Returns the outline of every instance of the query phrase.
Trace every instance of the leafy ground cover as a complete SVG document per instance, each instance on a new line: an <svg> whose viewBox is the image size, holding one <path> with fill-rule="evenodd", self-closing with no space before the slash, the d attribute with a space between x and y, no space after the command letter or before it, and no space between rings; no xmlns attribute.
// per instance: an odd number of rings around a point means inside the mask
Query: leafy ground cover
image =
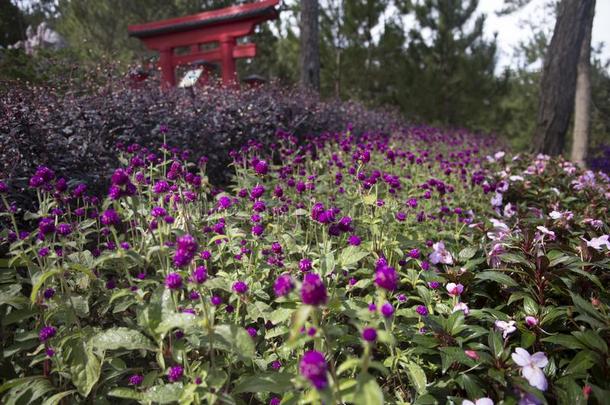
<svg viewBox="0 0 610 405"><path fill-rule="evenodd" d="M610 263L608 229L609 178L547 156L506 155L494 140L461 132L414 126L388 135L367 132L358 138L349 131L321 135L302 142L281 131L277 136L272 158L257 140L231 153L233 180L223 191L211 186L206 176L207 158L195 160L168 146L156 151L137 144L120 147L122 165L113 172L106 198L88 195L86 187L58 177L50 167L39 167L28 181L38 198L38 208L17 219L4 182L0 184L7 227L2 234L7 252L0 278L2 403L12 404L40 403L235 403L476 404L606 403L610 397L608 289Z"/></svg>

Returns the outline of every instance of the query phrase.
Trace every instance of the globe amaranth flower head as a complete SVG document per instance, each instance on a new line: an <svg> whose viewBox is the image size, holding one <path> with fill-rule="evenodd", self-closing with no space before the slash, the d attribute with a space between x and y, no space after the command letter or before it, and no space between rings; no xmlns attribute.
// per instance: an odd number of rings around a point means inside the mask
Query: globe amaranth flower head
<svg viewBox="0 0 610 405"><path fill-rule="evenodd" d="M274 284L274 291L276 296L279 297L288 295L294 288L294 283L291 276L288 274L281 274L276 280Z"/></svg>
<svg viewBox="0 0 610 405"><path fill-rule="evenodd" d="M56 335L57 331L56 327L50 326L44 326L39 332L39 338L41 342L45 342Z"/></svg>
<svg viewBox="0 0 610 405"><path fill-rule="evenodd" d="M172 289L178 289L182 287L182 279L181 275L176 272L172 272L167 275L165 280L165 284L167 288Z"/></svg>
<svg viewBox="0 0 610 405"><path fill-rule="evenodd" d="M381 310L382 315L386 318L390 318L394 313L394 308L391 303L387 302L382 305Z"/></svg>
<svg viewBox="0 0 610 405"><path fill-rule="evenodd" d="M311 270L312 268L312 260L307 258L304 258L299 261L299 269L303 272L307 272Z"/></svg>
<svg viewBox="0 0 610 405"><path fill-rule="evenodd" d="M397 274L394 268L387 265L383 263L379 263L377 267L375 275L375 283L380 287L390 291L394 291L397 288L398 280Z"/></svg>
<svg viewBox="0 0 610 405"><path fill-rule="evenodd" d="M304 354L299 364L299 371L301 375L310 381L310 382L316 389L321 390L325 389L328 385L327 372L327 364L323 354L315 350L311 350L304 353Z"/></svg>
<svg viewBox="0 0 610 405"><path fill-rule="evenodd" d="M121 221L119 215L114 209L110 208L105 211L104 211L100 217L100 220L102 224L107 226L114 225L119 225Z"/></svg>
<svg viewBox="0 0 610 405"><path fill-rule="evenodd" d="M326 288L323 283L319 275L314 273L306 273L303 280L301 291L301 297L303 302L308 305L318 306L326 303L328 298Z"/></svg>
<svg viewBox="0 0 610 405"><path fill-rule="evenodd" d="M424 305L420 305L416 307L416 312L420 315L425 317L426 316L429 314L428 310Z"/></svg>
<svg viewBox="0 0 610 405"><path fill-rule="evenodd" d="M137 386L141 385L144 379L144 378L142 375L138 374L134 374L129 377L128 382L129 385Z"/></svg>
<svg viewBox="0 0 610 405"><path fill-rule="evenodd" d="M167 375L169 382L175 382L179 380L183 377L184 370L182 366L171 366L169 370Z"/></svg>
<svg viewBox="0 0 610 405"><path fill-rule="evenodd" d="M363 339L368 342L374 342L377 338L377 332L375 328L369 327L367 327L363 329L362 334Z"/></svg>
<svg viewBox="0 0 610 405"><path fill-rule="evenodd" d="M233 285L232 287L233 291L234 291L239 294L245 294L248 290L248 284L242 281L236 281Z"/></svg>
<svg viewBox="0 0 610 405"><path fill-rule="evenodd" d="M204 283L207 279L207 268L204 266L198 266L193 272L192 276L192 280L197 283L200 284Z"/></svg>

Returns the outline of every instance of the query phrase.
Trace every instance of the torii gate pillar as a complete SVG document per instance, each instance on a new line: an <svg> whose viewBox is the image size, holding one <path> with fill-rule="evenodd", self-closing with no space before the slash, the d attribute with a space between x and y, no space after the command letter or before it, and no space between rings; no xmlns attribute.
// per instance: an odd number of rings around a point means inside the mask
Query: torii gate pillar
<svg viewBox="0 0 610 405"><path fill-rule="evenodd" d="M162 72L162 87L174 87L176 83L175 71L178 66L191 64L196 61L204 61L210 63L220 63L222 72L222 82L226 85L238 84L236 73L236 58L253 58L256 54L256 45L252 43L244 44L237 44L237 39L241 37L251 35L258 24L278 17L279 11L276 7L281 0L263 0L257 2L204 12L189 16L136 25L128 26L129 35L140 39L149 48L159 52L159 66ZM201 51L201 45L218 43L218 47L210 50ZM190 53L177 55L175 52L176 48L187 48Z"/></svg>

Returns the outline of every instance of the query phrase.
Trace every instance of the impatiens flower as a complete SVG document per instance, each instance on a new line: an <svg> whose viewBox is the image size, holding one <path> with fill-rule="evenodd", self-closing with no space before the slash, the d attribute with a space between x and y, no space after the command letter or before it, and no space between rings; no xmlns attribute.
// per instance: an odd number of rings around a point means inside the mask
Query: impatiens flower
<svg viewBox="0 0 610 405"><path fill-rule="evenodd" d="M494 405L494 401L487 397L483 397L478 399L473 402L469 400L464 400L462 401L462 405Z"/></svg>
<svg viewBox="0 0 610 405"><path fill-rule="evenodd" d="M182 287L182 278L179 273L173 272L167 275L165 280L165 284L167 288L172 289L178 289Z"/></svg>
<svg viewBox="0 0 610 405"><path fill-rule="evenodd" d="M306 273L303 280L301 292L301 296L303 303L309 305L318 306L326 303L328 298L326 288L323 283L319 275L314 273Z"/></svg>
<svg viewBox="0 0 610 405"><path fill-rule="evenodd" d="M449 295L454 297L462 294L464 287L462 284L448 283L446 287L447 291L448 291Z"/></svg>
<svg viewBox="0 0 610 405"><path fill-rule="evenodd" d="M39 332L39 338L41 342L45 342L56 335L57 331L56 327L50 326L44 326Z"/></svg>
<svg viewBox="0 0 610 405"><path fill-rule="evenodd" d="M516 322L512 320L507 322L506 321L496 320L494 324L496 329L502 332L503 338L506 339L509 335L515 331L516 331L515 323Z"/></svg>
<svg viewBox="0 0 610 405"><path fill-rule="evenodd" d="M587 246L599 251L601 251L604 247L605 245L605 249L610 250L610 235L603 235L597 238L593 238L589 241L583 238L584 241L586 242Z"/></svg>
<svg viewBox="0 0 610 405"><path fill-rule="evenodd" d="M436 264L441 263L450 265L453 264L453 259L451 253L445 249L444 241L440 241L433 244L432 249L433 247L433 252L429 255L429 259L432 264Z"/></svg>
<svg viewBox="0 0 610 405"><path fill-rule="evenodd" d="M183 374L184 370L182 366L171 366L169 370L167 375L169 382L175 382L179 380L183 377Z"/></svg>
<svg viewBox="0 0 610 405"><path fill-rule="evenodd" d="M312 385L318 390L322 390L326 388L328 384L327 375L327 364L323 354L314 350L305 352L299 364L299 371L302 376L309 380Z"/></svg>
<svg viewBox="0 0 610 405"><path fill-rule="evenodd" d="M514 362L521 367L521 373L525 379L529 382L529 384L544 392L547 388L547 381L542 369L548 364L548 360L546 356L543 352L537 352L532 355L529 354L529 352L522 348L516 348L515 351L511 356Z"/></svg>
<svg viewBox="0 0 610 405"><path fill-rule="evenodd" d="M532 316L526 316L525 319L526 324L530 327L536 326L538 323L538 319Z"/></svg>
<svg viewBox="0 0 610 405"><path fill-rule="evenodd" d="M274 284L274 292L277 297L284 296L288 295L294 288L294 284L290 275L288 274L284 274L279 276L276 280Z"/></svg>
<svg viewBox="0 0 610 405"><path fill-rule="evenodd" d="M452 312L462 311L465 314L463 315L468 315L469 313L469 308L467 304L462 302L460 302L456 304L453 309Z"/></svg>
<svg viewBox="0 0 610 405"><path fill-rule="evenodd" d="M464 352L466 356L474 360L479 360L480 357L476 351L472 350L465 350Z"/></svg>
<svg viewBox="0 0 610 405"><path fill-rule="evenodd" d="M541 233L543 237L547 235L548 239L552 241L555 240L556 236L554 232L543 226L537 226L536 229Z"/></svg>
<svg viewBox="0 0 610 405"><path fill-rule="evenodd" d="M144 379L143 375L135 374L129 377L128 384L130 385L137 386L141 385Z"/></svg>
<svg viewBox="0 0 610 405"><path fill-rule="evenodd" d="M398 280L397 274L394 268L383 264L377 266L375 277L375 283L380 287L390 291L394 291L397 288Z"/></svg>
<svg viewBox="0 0 610 405"><path fill-rule="evenodd" d="M368 342L374 342L377 338L377 333L375 329L375 328L368 327L363 329L362 334L363 339Z"/></svg>
<svg viewBox="0 0 610 405"><path fill-rule="evenodd" d="M245 282L241 281L237 281L233 284L232 289L238 294L245 294L248 290L248 286Z"/></svg>

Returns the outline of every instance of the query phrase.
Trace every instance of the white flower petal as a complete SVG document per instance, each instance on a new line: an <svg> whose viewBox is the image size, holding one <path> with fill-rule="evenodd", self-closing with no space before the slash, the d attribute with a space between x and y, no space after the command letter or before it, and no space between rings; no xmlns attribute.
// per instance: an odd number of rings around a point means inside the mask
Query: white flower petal
<svg viewBox="0 0 610 405"><path fill-rule="evenodd" d="M511 356L514 362L518 365L522 367L528 366L530 363L530 355L525 349L521 348L516 348L515 351Z"/></svg>
<svg viewBox="0 0 610 405"><path fill-rule="evenodd" d="M548 360L546 356L543 352L537 352L531 356L530 359L531 363L536 366L540 368L544 368L548 363Z"/></svg>

